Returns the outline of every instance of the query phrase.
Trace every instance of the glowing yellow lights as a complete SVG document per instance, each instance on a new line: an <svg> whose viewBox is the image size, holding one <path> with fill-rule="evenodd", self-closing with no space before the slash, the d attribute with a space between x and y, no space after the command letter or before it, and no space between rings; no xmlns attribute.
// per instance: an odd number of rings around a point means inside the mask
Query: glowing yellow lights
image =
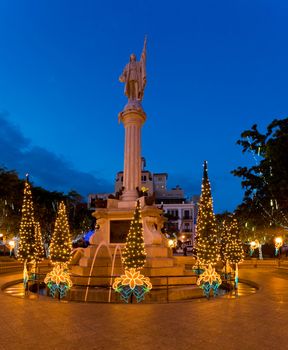
<svg viewBox="0 0 288 350"><path fill-rule="evenodd" d="M201 265L205 265L214 264L219 260L219 251L217 237L217 227L215 217L213 211L213 206L210 183L208 178L207 163L208 162L204 162L204 169L201 194L200 198L199 207L197 219L197 236L196 234L197 257Z"/></svg>
<svg viewBox="0 0 288 350"><path fill-rule="evenodd" d="M169 239L168 242L168 246L169 248L173 248L177 246L177 240L175 239Z"/></svg>
<svg viewBox="0 0 288 350"><path fill-rule="evenodd" d="M239 237L239 231L237 219L233 218L233 220L228 220L223 222L223 230L221 233L221 252L223 261L229 261L229 263L236 264L242 262L244 258L244 252L242 243Z"/></svg>
<svg viewBox="0 0 288 350"><path fill-rule="evenodd" d="M208 268L200 275L197 281L197 285L199 285L203 283L209 283L209 285L212 285L215 281L219 286L222 282L220 275L216 272L215 268L212 267L210 263L208 267Z"/></svg>
<svg viewBox="0 0 288 350"><path fill-rule="evenodd" d="M122 260L125 267L127 269L133 268L140 269L144 267L146 260L146 254L144 240L142 223L141 216L141 212L140 203L138 200L136 206L134 214L126 240L125 247L122 256Z"/></svg>
<svg viewBox="0 0 288 350"><path fill-rule="evenodd" d="M25 262L25 261L29 262L36 259L37 260L38 249L44 249L41 248L42 242L42 237L38 236L36 231L37 231L36 225L34 218L34 211L32 199L32 194L31 187L27 179L25 183L24 190L24 195L22 209L22 215L20 224L19 237L19 245L17 254L17 258L21 261ZM38 238L41 240L38 242Z"/></svg>
<svg viewBox="0 0 288 350"><path fill-rule="evenodd" d="M276 237L275 240L275 247L280 248L283 244L283 238L281 237Z"/></svg>
<svg viewBox="0 0 288 350"><path fill-rule="evenodd" d="M253 241L251 241L250 244L250 248L251 250L255 250L255 249L259 248L259 241L257 240Z"/></svg>
<svg viewBox="0 0 288 350"><path fill-rule="evenodd" d="M277 256L279 252L281 247L283 244L283 238L281 237L276 237L275 240L275 255Z"/></svg>
<svg viewBox="0 0 288 350"><path fill-rule="evenodd" d="M149 278L144 276L145 275L140 274L140 272L133 268L132 268L128 270L125 270L125 274L115 279L115 280L113 284L113 289L116 289L119 284L122 284L123 286L128 285L133 290L136 286L140 286L145 285L150 289L152 289L152 285Z"/></svg>
<svg viewBox="0 0 288 350"><path fill-rule="evenodd" d="M11 250L15 247L15 241L11 240L10 239L9 243L8 243Z"/></svg>
<svg viewBox="0 0 288 350"><path fill-rule="evenodd" d="M50 259L54 262L67 262L67 263L71 260L72 254L72 243L70 233L68 220L66 212L66 208L64 202L61 202L59 206L53 234L50 247Z"/></svg>
<svg viewBox="0 0 288 350"><path fill-rule="evenodd" d="M70 276L68 272L67 264L56 263L52 271L47 274L44 280L44 281L46 284L51 283L55 283L56 285L65 284L66 284L68 288L71 288L72 286L72 282Z"/></svg>

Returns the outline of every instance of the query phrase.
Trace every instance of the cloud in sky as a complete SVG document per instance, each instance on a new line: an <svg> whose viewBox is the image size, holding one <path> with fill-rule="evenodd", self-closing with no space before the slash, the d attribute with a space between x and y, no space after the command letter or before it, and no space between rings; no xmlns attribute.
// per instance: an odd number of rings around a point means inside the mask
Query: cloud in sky
<svg viewBox="0 0 288 350"><path fill-rule="evenodd" d="M5 112L0 112L0 166L5 167L9 170L16 170L22 179L29 172L31 181L37 186L41 186L49 190L56 191L67 192L74 189L85 196L89 193L105 192L113 191L113 185L109 183L105 180L97 177L91 174L74 169L72 164L68 162L62 157L44 148L32 145L31 140L25 137L17 126L13 125L9 120L9 113Z"/></svg>

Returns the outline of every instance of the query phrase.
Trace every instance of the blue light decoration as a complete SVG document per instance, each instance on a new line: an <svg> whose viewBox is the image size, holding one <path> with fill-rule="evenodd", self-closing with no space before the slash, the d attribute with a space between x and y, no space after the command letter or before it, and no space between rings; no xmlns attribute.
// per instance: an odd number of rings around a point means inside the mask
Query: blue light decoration
<svg viewBox="0 0 288 350"><path fill-rule="evenodd" d="M89 243L90 237L96 232L93 230L89 230L91 231L86 232L83 238L84 238L84 241Z"/></svg>
<svg viewBox="0 0 288 350"><path fill-rule="evenodd" d="M197 260L195 265L192 267L192 271L197 274L197 277L201 275L204 272L205 268L206 267L203 267L199 261L200 260Z"/></svg>
<svg viewBox="0 0 288 350"><path fill-rule="evenodd" d="M66 294L68 290L72 287L72 283L68 270L67 264L63 263L56 263L52 271L47 274L44 280L50 290L50 294L53 299L56 295L58 290L58 292L59 298L62 299Z"/></svg>
<svg viewBox="0 0 288 350"><path fill-rule="evenodd" d="M234 278L235 284L235 289L238 289L239 278L238 275L238 263L236 263L235 266L235 280Z"/></svg>
<svg viewBox="0 0 288 350"><path fill-rule="evenodd" d="M129 302L129 298L133 295L135 296L137 303L143 301L146 293L150 292L152 285L149 278L142 275L134 268L125 270L125 274L118 277L115 280L112 287L115 291L121 295L121 299L127 303Z"/></svg>
<svg viewBox="0 0 288 350"><path fill-rule="evenodd" d="M215 267L214 269L210 263L208 267L205 270L200 276L197 281L197 285L202 289L203 289L203 292L207 299L211 298L210 297L210 290L214 291L213 292L213 295L216 296L218 295L218 289L222 282L222 281L219 274L215 271Z"/></svg>
<svg viewBox="0 0 288 350"><path fill-rule="evenodd" d="M26 291L27 285L29 278L27 267L27 260L24 261L23 276L23 282L24 288Z"/></svg>

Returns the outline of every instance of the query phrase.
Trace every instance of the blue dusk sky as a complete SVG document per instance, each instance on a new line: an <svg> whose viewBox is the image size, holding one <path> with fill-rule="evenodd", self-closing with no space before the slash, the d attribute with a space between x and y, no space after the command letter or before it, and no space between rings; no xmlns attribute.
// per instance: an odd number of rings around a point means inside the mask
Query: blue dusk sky
<svg viewBox="0 0 288 350"><path fill-rule="evenodd" d="M229 173L239 165L251 165L254 161L252 155L242 155L241 148L236 142L242 132L256 123L262 132L273 119L287 117L288 75L288 4L287 0L161 1L150 0L134 1L14 0L1 0L0 8L0 165L17 170L21 178L29 171L33 183L51 190L68 191L73 188L83 194L114 191L115 174L123 168L124 134L123 125L118 124L118 115L127 101L118 78L133 51L139 57L142 50L144 35L148 35L147 54L147 84L143 104L148 117L142 132L142 153L147 162L147 169L153 172L168 172L168 187L180 185L187 195L200 194L203 160L208 161L215 211L233 210L241 202L243 193L239 179Z"/></svg>

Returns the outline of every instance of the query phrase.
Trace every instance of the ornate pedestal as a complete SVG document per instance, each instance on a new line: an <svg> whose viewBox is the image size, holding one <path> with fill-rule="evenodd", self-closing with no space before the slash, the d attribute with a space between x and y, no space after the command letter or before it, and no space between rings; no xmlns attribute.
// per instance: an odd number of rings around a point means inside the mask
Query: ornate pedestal
<svg viewBox="0 0 288 350"><path fill-rule="evenodd" d="M84 256L79 260L79 265L73 266L72 272L78 275L87 276L92 272L92 275L101 276L110 276L112 272L114 275L123 273L124 269L121 260L121 250L124 246L125 240L125 236L121 234L121 230L129 230L129 225L132 218L136 202L129 202L134 206L130 207L123 207L123 202L128 204L128 201L109 199L107 208L100 208L93 213L97 220L98 228L90 239L90 245L84 250ZM147 258L143 273L147 276L183 275L183 267L175 265L171 250L167 244L167 240L161 232L164 220L162 215L162 211L155 206L145 205L145 197L141 197L140 200L144 234L145 247L147 254ZM96 251L99 246L101 246L98 250L96 259L94 259ZM115 263L112 271L114 256L115 254ZM118 227L118 234L115 235L115 231ZM91 269L94 260L94 267ZM122 229L120 223L123 222Z"/></svg>

